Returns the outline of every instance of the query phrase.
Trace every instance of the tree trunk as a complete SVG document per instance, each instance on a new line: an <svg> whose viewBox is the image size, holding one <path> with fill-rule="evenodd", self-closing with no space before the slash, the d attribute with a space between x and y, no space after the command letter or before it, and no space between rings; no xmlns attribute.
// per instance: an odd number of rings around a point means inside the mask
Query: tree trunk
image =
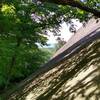
<svg viewBox="0 0 100 100"><path fill-rule="evenodd" d="M84 11L92 13L94 16L99 17L100 17L100 11L93 8L91 8L86 5L85 4L75 0L40 0L38 1L45 2L54 3L60 5L68 5L74 7L76 7Z"/></svg>
<svg viewBox="0 0 100 100"><path fill-rule="evenodd" d="M15 49L15 51L11 59L10 65L8 67L7 77L7 81L5 87L6 90L8 87L9 82L11 78L11 74L12 70L13 69L16 62L17 52L16 52L19 47L21 43L21 38L17 38L17 43Z"/></svg>

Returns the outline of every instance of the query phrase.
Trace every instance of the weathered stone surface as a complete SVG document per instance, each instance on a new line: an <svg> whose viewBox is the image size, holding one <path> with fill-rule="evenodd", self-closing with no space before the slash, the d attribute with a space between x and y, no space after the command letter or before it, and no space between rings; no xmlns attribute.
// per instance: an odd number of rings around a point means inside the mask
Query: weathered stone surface
<svg viewBox="0 0 100 100"><path fill-rule="evenodd" d="M68 43L57 52L55 57L52 59L39 70L39 71L32 75L28 78L22 83L18 86L18 89L17 89L9 94L8 93L7 100L9 97L9 100L99 100L100 96L100 20L97 24L95 20L93 18L85 28L81 28L76 35L71 38Z"/></svg>

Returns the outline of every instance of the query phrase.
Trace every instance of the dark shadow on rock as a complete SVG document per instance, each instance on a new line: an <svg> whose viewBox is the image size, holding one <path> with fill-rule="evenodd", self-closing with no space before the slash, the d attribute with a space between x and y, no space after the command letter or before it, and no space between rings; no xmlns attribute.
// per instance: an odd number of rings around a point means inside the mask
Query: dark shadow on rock
<svg viewBox="0 0 100 100"><path fill-rule="evenodd" d="M36 100L53 100L51 99L54 94L56 94L63 84L66 83L70 78L70 80L78 75L75 75L81 73L81 71L86 70L93 64L93 60L95 60L94 64L98 63L97 64L100 62L100 50L99 52L98 47L100 47L100 42L96 44L93 44L91 50L89 47L86 54L84 54L84 55L78 63L70 70L66 71L64 70L60 76L59 81L59 82L52 83L48 89L42 94L39 96L38 96ZM96 77L100 79L99 77L100 77L100 76L96 76L95 76L93 80L89 82L84 84L83 82L79 82L79 84L77 84L73 87L80 89L82 90L80 91L83 91L81 86L82 86L86 86L90 83L93 82L91 85L94 83L94 80ZM61 98L60 96L58 100L66 100L66 97L68 98L69 95L73 93L71 92L70 94L70 91L76 92L72 89L75 89L72 87L71 89L66 92L65 91L66 96L65 97L63 92L61 96ZM100 71L100 67L96 69L96 71ZM75 98L74 94L72 97L71 95L71 98L73 97ZM94 72L94 71L90 73L93 74ZM69 100L73 100L74 99L67 99ZM92 92L89 96L89 98L91 94L92 96ZM82 92L82 96L84 96L83 94ZM89 77L90 75L90 74L88 75ZM81 84L81 85L80 87L79 85ZM77 87L78 85L79 87ZM76 88L75 90L77 90ZM84 90L85 92L85 89Z"/></svg>
<svg viewBox="0 0 100 100"><path fill-rule="evenodd" d="M100 44L100 39L97 40L96 40L87 45L83 46L81 50L77 50L77 52L70 57L69 58L69 59L65 57L64 60L57 63L54 69L55 71L51 72L51 70L44 74L43 76L43 74L36 80L35 78L34 82L31 82L24 87L20 88L20 90L14 94L12 94L12 98L8 99L11 100L25 100L25 99L30 92L34 93L33 94L33 96L37 92L34 92L36 88L38 91L37 87L43 87L43 90L45 86L47 88L40 93L35 99L31 99L34 100L73 100L79 96L85 98L85 100L90 100L91 97L94 96L95 100L99 100L100 88L100 81L97 80L100 80ZM77 82L74 86L68 85L68 87L65 87L66 92L62 87L71 81L75 78L82 72L84 72L88 70L92 65L97 67L94 70L82 79ZM86 95L86 91L91 87L96 87L95 89ZM91 75L95 75L94 76L90 81L85 82ZM49 79L50 77L50 79L47 84L45 81ZM94 34L90 34L91 37ZM95 73L99 73L98 75ZM56 68L58 69L55 70L55 68ZM81 42L83 41L82 39ZM100 33L99 34L100 36ZM41 78L42 77L44 78Z"/></svg>

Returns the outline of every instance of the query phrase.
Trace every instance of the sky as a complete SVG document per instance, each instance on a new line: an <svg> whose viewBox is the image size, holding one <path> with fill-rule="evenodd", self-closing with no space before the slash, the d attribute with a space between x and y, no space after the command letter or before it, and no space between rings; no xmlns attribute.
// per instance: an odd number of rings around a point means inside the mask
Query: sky
<svg viewBox="0 0 100 100"><path fill-rule="evenodd" d="M69 28L70 24L63 22L61 25L60 31L61 32L57 33L62 35L60 37L67 42L72 36L73 35L75 34L73 32L72 34L69 30ZM47 42L48 46L42 46L45 47L50 47L51 45L51 47L55 45L57 42L56 38L57 40L57 36L52 35L55 34L49 31L47 31L48 37L47 35L48 41ZM82 25L79 21L80 20L75 19L71 19L71 20L74 24L76 28L77 31ZM35 14L32 14L31 16L33 20L37 21L38 23L40 21L40 17ZM38 42L37 45L39 45Z"/></svg>
<svg viewBox="0 0 100 100"><path fill-rule="evenodd" d="M62 38L67 42L72 36L73 35L75 34L73 32L72 34L69 30L69 25L64 22L61 24L60 32L59 33L61 34L61 38ZM53 33L48 31L48 36L49 34L48 38L48 42L47 43L51 45L51 46L56 43L57 43L56 39L57 37L53 35ZM72 19L73 22L76 26L77 31L82 25L78 20Z"/></svg>

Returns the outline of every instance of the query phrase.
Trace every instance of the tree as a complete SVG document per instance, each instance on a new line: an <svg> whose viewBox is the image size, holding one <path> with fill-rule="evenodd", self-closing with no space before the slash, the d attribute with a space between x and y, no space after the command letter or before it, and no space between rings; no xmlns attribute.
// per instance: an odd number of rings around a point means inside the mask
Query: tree
<svg viewBox="0 0 100 100"><path fill-rule="evenodd" d="M42 51L38 48L37 43L41 44L42 45L46 45L47 38L45 36L45 32L44 30L55 26L56 23L58 23L55 19L55 21L52 20L56 17L54 16L46 16L45 13L49 14L49 12L45 10L45 8L46 7L39 6L35 4L26 0L17 0L13 1L7 0L3 0L1 1L0 2L0 41L1 47L0 51L3 53L0 56L0 69L3 69L1 70L0 71L1 75L0 76L0 85L4 84L3 85L3 88L6 83L5 89L6 88L7 88L10 82L17 79L18 80L20 80L24 78L28 75L32 73L34 70L35 69L46 61L46 58L48 58L48 54L46 57L44 56L46 52ZM44 8L44 9L44 10L40 8ZM35 17L36 15L36 19Z"/></svg>
<svg viewBox="0 0 100 100"><path fill-rule="evenodd" d="M57 4L62 5L68 5L74 7L76 7L87 12L89 12L93 14L94 16L99 17L100 17L100 9L99 11L100 7L100 1L98 0L39 0L42 2L48 2Z"/></svg>
<svg viewBox="0 0 100 100"><path fill-rule="evenodd" d="M66 42L63 38L59 37L57 39L57 43L55 45L55 49L56 51L60 49Z"/></svg>

